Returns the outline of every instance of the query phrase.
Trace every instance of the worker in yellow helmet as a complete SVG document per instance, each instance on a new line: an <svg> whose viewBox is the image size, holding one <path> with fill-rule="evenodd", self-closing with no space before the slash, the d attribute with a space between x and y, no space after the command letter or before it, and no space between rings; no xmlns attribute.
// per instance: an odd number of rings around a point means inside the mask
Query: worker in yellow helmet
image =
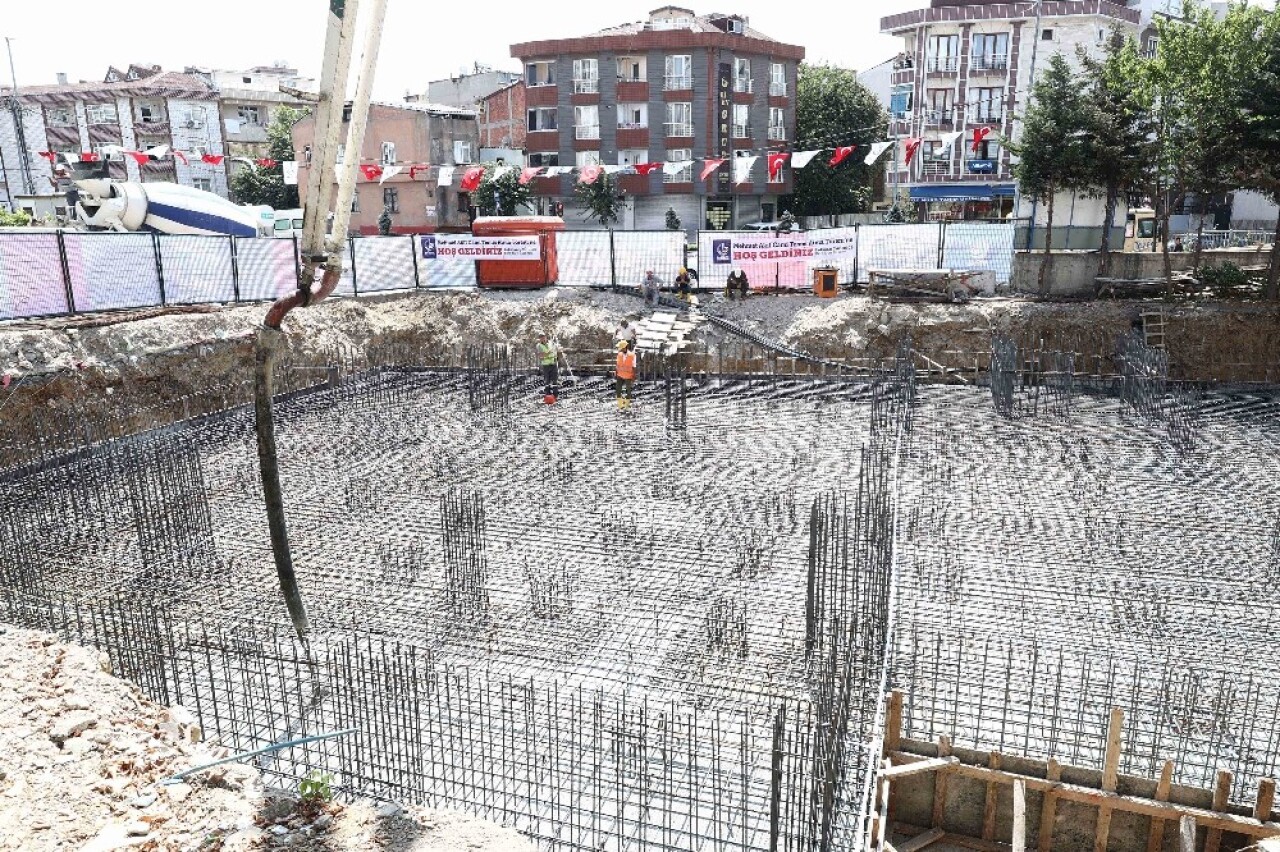
<svg viewBox="0 0 1280 852"><path fill-rule="evenodd" d="M627 340L622 340L617 343L616 370L616 394L619 411L627 410L630 405L633 387L636 375L637 357Z"/></svg>
<svg viewBox="0 0 1280 852"><path fill-rule="evenodd" d="M682 301L688 302L691 293L692 279L687 269L682 266L679 270L674 282L677 293L677 298Z"/></svg>

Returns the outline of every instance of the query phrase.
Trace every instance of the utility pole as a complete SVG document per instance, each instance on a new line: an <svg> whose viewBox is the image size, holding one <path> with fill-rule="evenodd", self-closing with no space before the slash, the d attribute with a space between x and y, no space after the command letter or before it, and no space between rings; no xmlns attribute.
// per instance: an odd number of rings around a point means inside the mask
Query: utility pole
<svg viewBox="0 0 1280 852"><path fill-rule="evenodd" d="M12 88L9 103L11 115L14 123L16 144L18 149L18 155L23 181L24 192L28 195L34 195L34 185L31 170L30 153L27 147L22 110L18 98L19 92L17 82L11 42L11 38L6 36L5 39L11 73ZM11 206L16 210L16 206L10 193ZM9 187L7 172L4 179Z"/></svg>
<svg viewBox="0 0 1280 852"><path fill-rule="evenodd" d="M1034 0L1035 21L1031 35L1033 43L1030 70L1024 104L1029 104L1035 80L1042 15L1042 0ZM1032 210L1028 226L1028 234L1025 249L1031 251L1035 225L1035 218L1038 206L1037 200L1033 198ZM1015 226L1021 211L1021 194L1020 187L1015 181L1014 218ZM1013 117L1013 129L1016 135L1017 124L1019 120L1015 102ZM1014 79L1017 80L1017 69L1014 69ZM1022 113L1025 115L1025 105Z"/></svg>

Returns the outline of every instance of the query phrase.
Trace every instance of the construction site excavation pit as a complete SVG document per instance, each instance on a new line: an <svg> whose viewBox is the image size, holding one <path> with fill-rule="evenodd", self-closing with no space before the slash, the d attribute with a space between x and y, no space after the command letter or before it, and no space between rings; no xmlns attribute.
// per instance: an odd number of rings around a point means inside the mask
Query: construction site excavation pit
<svg viewBox="0 0 1280 852"><path fill-rule="evenodd" d="M1100 762L1110 708L1129 714L1123 771L1149 775L1159 758L1177 759L1178 784L1208 784L1218 766L1234 770L1234 801L1280 769L1280 686L1269 672L1280 587L1280 395L1112 383L1056 385L1030 403L1024 389L916 385L909 351L878 372L856 376L649 375L629 412L619 412L606 379L581 375L547 406L539 382L489 351L455 369L397 366L327 373L276 402L277 434L294 561L312 625L306 642L294 637L278 589L262 503L251 408L241 407L44 457L8 471L0 491L0 619L57 631L108 650L117 668L162 702L186 705L229 748L247 750L322 733L349 732L261 757L261 770L290 780L323 769L343 793L463 809L518 828L549 849L666 850L852 849L867 841L887 688L904 692L903 734L1087 765Z"/></svg>

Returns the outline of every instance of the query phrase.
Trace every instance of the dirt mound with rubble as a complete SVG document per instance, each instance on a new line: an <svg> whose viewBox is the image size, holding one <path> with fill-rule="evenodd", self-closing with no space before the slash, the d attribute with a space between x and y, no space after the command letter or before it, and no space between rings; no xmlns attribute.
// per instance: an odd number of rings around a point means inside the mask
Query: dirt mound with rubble
<svg viewBox="0 0 1280 852"><path fill-rule="evenodd" d="M135 687L110 675L105 655L61 642L46 634L0 627L0 669L6 681L0 691L0 851L13 852L140 850L146 852L233 852L285 849L307 852L443 852L448 849L481 852L532 852L534 847L515 832L458 814L363 802L346 805L318 798L303 802L295 792L267 789L255 769L237 762L202 772L181 783L164 784L173 774L227 757L227 750L202 739L198 725L182 708L167 709L150 702Z"/></svg>

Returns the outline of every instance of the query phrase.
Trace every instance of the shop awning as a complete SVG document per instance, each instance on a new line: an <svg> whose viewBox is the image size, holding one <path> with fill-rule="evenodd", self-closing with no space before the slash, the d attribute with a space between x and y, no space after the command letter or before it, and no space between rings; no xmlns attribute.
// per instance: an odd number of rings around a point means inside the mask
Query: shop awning
<svg viewBox="0 0 1280 852"><path fill-rule="evenodd" d="M979 200L991 200L995 198L1010 197L1014 196L1014 185L927 185L910 187L910 197L911 201L936 202L957 202Z"/></svg>

